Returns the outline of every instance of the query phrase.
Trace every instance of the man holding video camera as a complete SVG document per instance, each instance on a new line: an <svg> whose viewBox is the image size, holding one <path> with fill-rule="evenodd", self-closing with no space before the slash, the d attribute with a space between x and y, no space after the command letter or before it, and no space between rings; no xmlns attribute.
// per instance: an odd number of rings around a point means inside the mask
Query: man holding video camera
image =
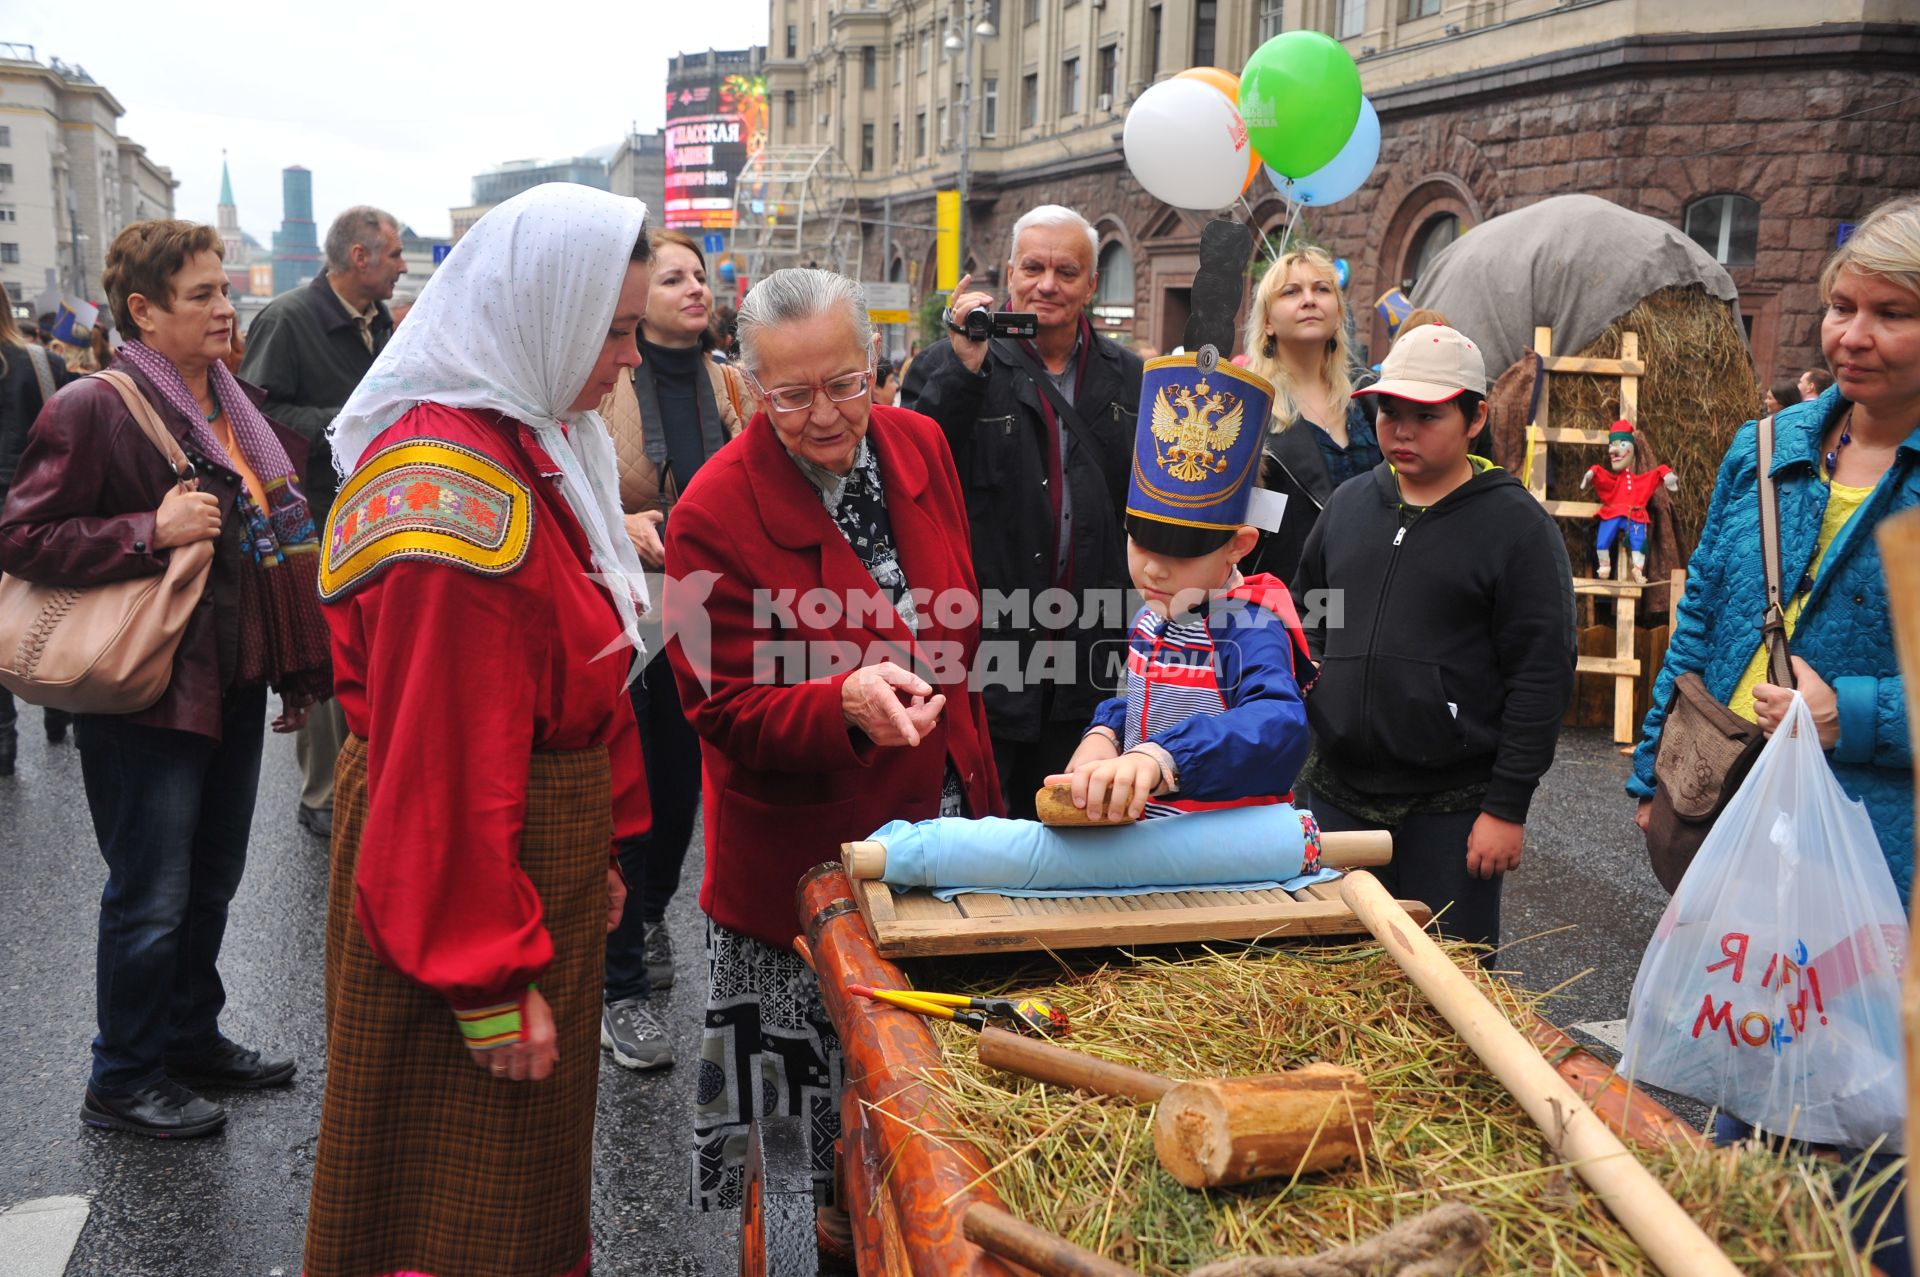
<svg viewBox="0 0 1920 1277"><path fill-rule="evenodd" d="M1032 818L1034 794L1044 776L1061 769L1076 747L1094 709L1123 670L1104 668L1109 657L1123 658L1128 576L1122 518L1142 376L1141 359L1095 331L1084 313L1097 289L1097 232L1081 215L1063 206L1044 204L1014 222L1005 310L990 293L968 290L971 276L961 278L944 316L950 336L915 358L901 392L901 404L937 420L946 434L966 497L976 578L985 600L978 672L1008 815ZM1077 605L1059 609L1041 595L1056 589L1070 591Z"/></svg>

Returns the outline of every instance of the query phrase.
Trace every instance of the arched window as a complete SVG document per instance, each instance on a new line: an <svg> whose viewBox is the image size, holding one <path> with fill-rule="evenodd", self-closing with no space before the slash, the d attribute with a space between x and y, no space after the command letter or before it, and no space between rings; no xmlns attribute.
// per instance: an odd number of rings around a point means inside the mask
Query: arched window
<svg viewBox="0 0 1920 1277"><path fill-rule="evenodd" d="M1410 294L1417 282L1441 252L1455 241L1461 233L1461 220L1454 213L1443 213L1430 218L1416 233L1406 258L1401 287Z"/></svg>
<svg viewBox="0 0 1920 1277"><path fill-rule="evenodd" d="M1092 308L1094 323L1101 329L1130 329L1134 320L1134 293L1135 285L1134 264L1130 251L1122 240L1114 239L1102 247L1098 259L1098 285Z"/></svg>
<svg viewBox="0 0 1920 1277"><path fill-rule="evenodd" d="M1721 194L1702 198L1691 203L1685 209L1683 226L1685 233L1724 266L1752 265L1755 260L1758 234L1759 206L1755 200L1736 194Z"/></svg>

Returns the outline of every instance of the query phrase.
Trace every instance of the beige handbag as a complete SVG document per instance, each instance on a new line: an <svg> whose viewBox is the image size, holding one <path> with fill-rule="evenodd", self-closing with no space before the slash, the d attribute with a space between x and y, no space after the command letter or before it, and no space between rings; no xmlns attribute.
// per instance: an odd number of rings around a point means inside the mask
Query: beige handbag
<svg viewBox="0 0 1920 1277"><path fill-rule="evenodd" d="M164 574L87 587L38 585L12 576L0 576L0 686L32 704L79 713L124 714L142 711L161 699L170 681L175 655L189 619L206 590L214 554L213 540L172 547ZM164 455L185 491L195 490L191 463L132 380L122 372L93 373L115 387L151 444Z"/></svg>

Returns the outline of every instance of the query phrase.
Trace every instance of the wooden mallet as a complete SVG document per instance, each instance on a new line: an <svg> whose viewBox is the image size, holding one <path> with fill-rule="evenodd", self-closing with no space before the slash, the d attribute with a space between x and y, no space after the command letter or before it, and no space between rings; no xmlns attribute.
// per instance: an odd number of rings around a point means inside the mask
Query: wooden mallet
<svg viewBox="0 0 1920 1277"><path fill-rule="evenodd" d="M1352 1069L1321 1063L1274 1075L1182 1082L990 1027L979 1034L979 1059L996 1068L1053 1084L1157 1104L1154 1137L1159 1163L1180 1183L1190 1188L1212 1188L1335 1168L1362 1159L1373 1114L1373 1097L1364 1077Z"/></svg>

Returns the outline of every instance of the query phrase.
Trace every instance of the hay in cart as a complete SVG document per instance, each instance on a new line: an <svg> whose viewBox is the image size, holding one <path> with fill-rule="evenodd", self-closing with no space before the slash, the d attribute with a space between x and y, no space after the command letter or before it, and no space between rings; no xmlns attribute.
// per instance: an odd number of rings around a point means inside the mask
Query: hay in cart
<svg viewBox="0 0 1920 1277"><path fill-rule="evenodd" d="M1140 1272L1173 1276L1215 1260L1248 1255L1303 1256L1362 1241L1447 1202L1466 1202L1486 1217L1492 1232L1481 1270L1488 1273L1639 1274L1654 1271L1618 1223L1543 1142L1540 1131L1377 944L1279 949L1253 947L1178 961L1147 959L1017 989L1050 998L1074 1023L1069 1044L1081 1051L1179 1079L1266 1074L1321 1061L1357 1068L1371 1085L1375 1104L1369 1154L1351 1169L1235 1189L1196 1193L1177 1184L1155 1160L1152 1107L1060 1089L986 1068L966 1031L939 1029L951 1076L936 1081L955 1126L937 1135L962 1138L982 1153L993 1185L1014 1215ZM1796 1160L1754 1146L1725 1151L1683 1141L1641 1156L1674 1197L1741 1268L1774 1275L1866 1273L1848 1240L1848 1223L1868 1189L1826 1163ZM1482 988L1517 1023L1543 1000L1483 975ZM1473 970L1470 950L1451 946L1448 953Z"/></svg>

